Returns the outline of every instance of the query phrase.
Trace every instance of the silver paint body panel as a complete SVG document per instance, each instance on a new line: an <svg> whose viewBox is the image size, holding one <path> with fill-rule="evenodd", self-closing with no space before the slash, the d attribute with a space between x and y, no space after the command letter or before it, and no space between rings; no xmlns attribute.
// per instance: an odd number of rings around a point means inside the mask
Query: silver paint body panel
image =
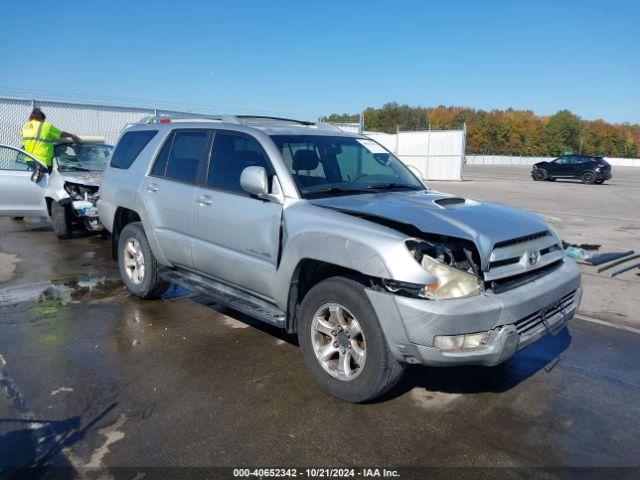
<svg viewBox="0 0 640 480"><path fill-rule="evenodd" d="M367 218L380 218L414 227L428 235L441 235L471 241L478 250L484 273L489 272L489 263L504 253L495 244L548 231L544 243L559 243L557 236L539 215L505 206L478 201L468 201L444 207L434 202L448 195L432 191L362 194L312 200L301 198L287 166L269 134L331 135L360 136L341 132L291 126L260 126L196 121L154 125L136 124L124 130L158 130L128 170L106 168L98 207L103 225L111 232L117 208L133 209L140 216L152 249L161 264L168 267L185 266L255 296L283 311L287 311L292 277L302 261L312 259L351 269L368 276L418 284L428 283L434 279L425 272L404 245L410 235ZM369 288L367 293L377 313L392 351L400 360L435 364L456 363L460 359L430 353L434 334L467 333L502 327L515 319L545 307L570 288L580 289L580 272L572 261L566 259L560 267L544 277L501 294L486 293L468 298L434 301L402 297ZM282 189L284 202L273 202L199 186L176 184L148 176L154 160L168 134L175 128L233 130L250 135L260 144L268 156ZM513 346L512 329L504 327L494 351L484 358L476 356L469 363L489 364ZM564 258L561 252L544 260L547 264ZM147 189L148 183L155 183L159 190L151 194ZM516 247L513 251L521 255L529 251ZM205 205L198 200L206 197ZM523 271L533 270L525 265Z"/></svg>

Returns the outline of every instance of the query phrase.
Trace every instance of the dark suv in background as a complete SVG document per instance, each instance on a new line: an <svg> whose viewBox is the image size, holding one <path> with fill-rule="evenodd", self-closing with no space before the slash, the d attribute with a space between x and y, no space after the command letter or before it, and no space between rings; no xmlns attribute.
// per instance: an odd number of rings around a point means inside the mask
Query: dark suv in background
<svg viewBox="0 0 640 480"><path fill-rule="evenodd" d="M557 178L569 178L580 179L582 183L591 184L601 184L612 178L611 169L611 165L601 157L568 154L551 161L546 161L533 164L532 177L535 181L542 181L546 180L553 181Z"/></svg>

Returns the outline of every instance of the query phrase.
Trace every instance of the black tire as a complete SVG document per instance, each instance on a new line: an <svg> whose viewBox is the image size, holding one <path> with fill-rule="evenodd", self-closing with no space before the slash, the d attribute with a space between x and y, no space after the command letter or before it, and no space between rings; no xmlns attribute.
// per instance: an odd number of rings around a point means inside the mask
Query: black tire
<svg viewBox="0 0 640 480"><path fill-rule="evenodd" d="M70 208L66 205L61 205L54 200L51 205L51 219L54 232L59 239L68 239L72 237L72 221Z"/></svg>
<svg viewBox="0 0 640 480"><path fill-rule="evenodd" d="M594 184L596 179L595 173L591 172L585 172L581 177L581 182L585 184Z"/></svg>
<svg viewBox="0 0 640 480"><path fill-rule="evenodd" d="M150 247L141 222L134 222L126 225L119 234L117 256L118 266L121 278L128 290L133 294L144 299L150 299L157 298L167 290L170 284L166 281L158 276L159 265ZM125 265L125 255L124 251L128 243L131 239L135 239L140 248L144 262L144 269L141 281L137 283L130 278Z"/></svg>
<svg viewBox="0 0 640 480"><path fill-rule="evenodd" d="M604 183L606 181L603 179L599 179L601 180L596 180L595 183L600 185Z"/></svg>
<svg viewBox="0 0 640 480"><path fill-rule="evenodd" d="M400 379L404 370L404 365L395 358L390 351L375 311L365 293L362 284L344 277L332 277L317 284L309 291L302 302L298 324L298 338L302 357L309 370L322 389L334 396L350 402L363 402L376 398L391 389ZM350 380L342 380L335 378L324 369L317 358L313 347L311 330L313 317L317 310L327 303L337 303L349 310L358 321L366 342L366 358L359 374Z"/></svg>
<svg viewBox="0 0 640 480"><path fill-rule="evenodd" d="M540 168L535 170L534 171L532 175L534 181L543 181L547 179L548 175L546 170L542 168Z"/></svg>

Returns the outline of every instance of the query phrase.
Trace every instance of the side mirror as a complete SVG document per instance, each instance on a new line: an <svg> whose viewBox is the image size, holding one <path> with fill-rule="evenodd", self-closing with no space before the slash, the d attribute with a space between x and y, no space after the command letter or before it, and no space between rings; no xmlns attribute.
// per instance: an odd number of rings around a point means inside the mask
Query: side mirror
<svg viewBox="0 0 640 480"><path fill-rule="evenodd" d="M269 192L268 179L266 171L263 167L257 166L251 166L246 168L241 172L240 183L243 189L250 193L260 197L262 195L267 195Z"/></svg>
<svg viewBox="0 0 640 480"><path fill-rule="evenodd" d="M248 192L255 195L259 198L282 204L284 200L277 178L274 175L272 193L269 189L269 179L266 171L264 167L256 166L251 166L245 168L242 172L240 178L240 184L243 189Z"/></svg>
<svg viewBox="0 0 640 480"><path fill-rule="evenodd" d="M31 176L31 181L37 184L41 179L42 177L45 172L44 168L38 164L36 164L36 166Z"/></svg>

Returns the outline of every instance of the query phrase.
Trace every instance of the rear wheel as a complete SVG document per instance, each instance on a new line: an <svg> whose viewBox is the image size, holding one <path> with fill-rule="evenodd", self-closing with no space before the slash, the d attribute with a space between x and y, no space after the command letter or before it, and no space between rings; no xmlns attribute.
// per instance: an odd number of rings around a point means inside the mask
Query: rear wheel
<svg viewBox="0 0 640 480"><path fill-rule="evenodd" d="M581 177L581 179L582 183L587 184L592 184L595 182L596 178L593 172L585 172Z"/></svg>
<svg viewBox="0 0 640 480"><path fill-rule="evenodd" d="M541 168L540 169L536 169L533 173L533 179L536 181L543 181L547 179L548 178L548 174L546 170Z"/></svg>
<svg viewBox="0 0 640 480"><path fill-rule="evenodd" d="M169 283L158 276L159 265L150 247L141 222L135 222L126 225L120 233L118 241L118 264L120 275L128 290L136 296L147 299L157 298L168 289Z"/></svg>
<svg viewBox="0 0 640 480"><path fill-rule="evenodd" d="M72 235L72 224L70 208L66 205L61 205L54 200L51 205L51 217L54 233L61 239L69 239Z"/></svg>
<svg viewBox="0 0 640 480"><path fill-rule="evenodd" d="M376 314L367 297L361 284L353 280L342 277L333 277L319 283L310 290L302 302L298 327L298 336L302 357L314 378L325 391L344 400L355 402L362 402L378 397L394 386L401 377L404 370L403 366L390 352Z"/></svg>

